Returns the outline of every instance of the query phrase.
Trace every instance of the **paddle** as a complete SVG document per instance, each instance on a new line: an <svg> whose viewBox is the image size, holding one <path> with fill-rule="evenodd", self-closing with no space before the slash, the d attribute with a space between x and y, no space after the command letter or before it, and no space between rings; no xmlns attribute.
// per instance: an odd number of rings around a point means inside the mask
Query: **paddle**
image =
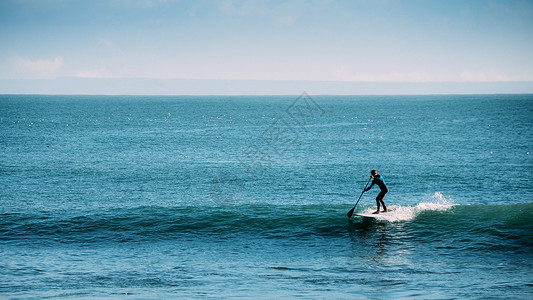
<svg viewBox="0 0 533 300"><path fill-rule="evenodd" d="M348 218L351 218L358 203L367 187L369 183L372 178L373 177L370 177L365 186L365 187L362 192L354 207L347 213Z"/></svg>

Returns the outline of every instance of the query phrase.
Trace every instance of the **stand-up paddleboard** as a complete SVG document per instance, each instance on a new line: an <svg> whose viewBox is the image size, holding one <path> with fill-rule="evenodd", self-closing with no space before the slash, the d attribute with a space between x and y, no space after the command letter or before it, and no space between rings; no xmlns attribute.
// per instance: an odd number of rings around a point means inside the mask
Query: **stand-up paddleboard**
<svg viewBox="0 0 533 300"><path fill-rule="evenodd" d="M389 213L371 214L373 213L355 213L354 215L362 217L377 219L382 219L387 218L387 214Z"/></svg>

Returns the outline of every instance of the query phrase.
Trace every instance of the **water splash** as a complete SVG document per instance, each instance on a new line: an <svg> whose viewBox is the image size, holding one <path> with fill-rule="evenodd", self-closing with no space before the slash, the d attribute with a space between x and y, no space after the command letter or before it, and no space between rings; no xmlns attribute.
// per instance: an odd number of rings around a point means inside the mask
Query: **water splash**
<svg viewBox="0 0 533 300"><path fill-rule="evenodd" d="M450 198L446 197L439 192L435 192L433 195L429 195L430 202L423 202L419 203L414 206L390 205L388 207L388 212L379 214L375 219L391 222L405 221L409 221L415 219L420 213L430 211L446 211L457 205L452 203ZM373 206L364 210L364 213L372 213L374 210Z"/></svg>

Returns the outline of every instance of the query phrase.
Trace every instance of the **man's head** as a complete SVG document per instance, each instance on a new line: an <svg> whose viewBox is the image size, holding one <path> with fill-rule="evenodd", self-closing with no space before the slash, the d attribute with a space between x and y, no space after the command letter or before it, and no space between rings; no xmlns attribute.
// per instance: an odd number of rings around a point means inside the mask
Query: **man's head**
<svg viewBox="0 0 533 300"><path fill-rule="evenodd" d="M371 172L370 172L372 177L376 176L377 174L376 170L371 170Z"/></svg>

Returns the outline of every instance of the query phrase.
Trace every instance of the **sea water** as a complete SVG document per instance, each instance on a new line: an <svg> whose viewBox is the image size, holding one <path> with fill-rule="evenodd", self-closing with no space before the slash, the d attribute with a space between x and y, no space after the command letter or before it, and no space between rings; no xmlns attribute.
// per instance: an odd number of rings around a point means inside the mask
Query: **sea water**
<svg viewBox="0 0 533 300"><path fill-rule="evenodd" d="M137 96L72 96L0 95L0 298L278 298L339 298L482 299L495 298L531 299L533 292L533 95L379 96L185 96L169 97ZM391 211L379 220L346 217L368 180L372 168L383 176L390 190L384 200ZM373 212L378 186L363 195L355 212Z"/></svg>

